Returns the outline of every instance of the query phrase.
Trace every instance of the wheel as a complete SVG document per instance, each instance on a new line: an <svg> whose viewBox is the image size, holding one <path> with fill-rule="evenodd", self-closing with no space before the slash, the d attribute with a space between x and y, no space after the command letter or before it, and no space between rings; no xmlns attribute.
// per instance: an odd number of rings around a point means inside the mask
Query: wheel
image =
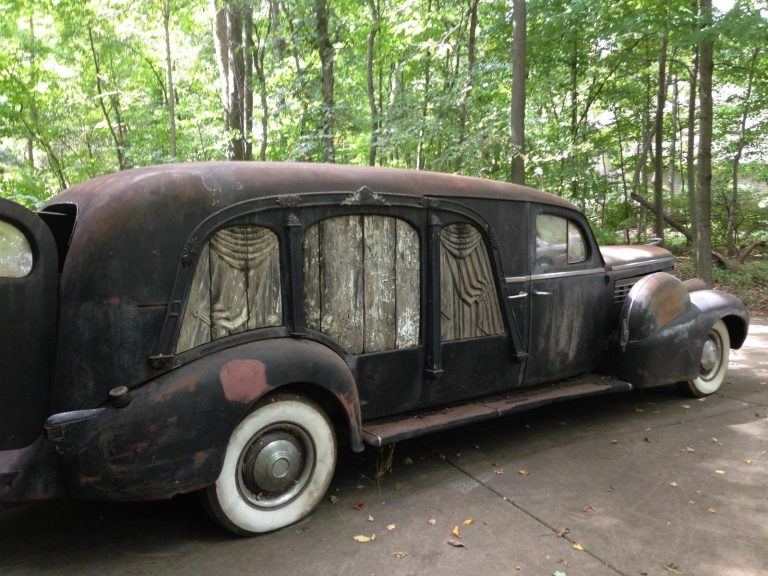
<svg viewBox="0 0 768 576"><path fill-rule="evenodd" d="M321 408L309 400L296 396L279 396L262 405L248 415L232 433L227 447L221 472L215 484L207 488L203 494L204 503L216 521L229 530L242 535L257 534L282 528L298 521L309 515L321 501L331 481L336 463L337 446L333 426Z"/></svg>
<svg viewBox="0 0 768 576"><path fill-rule="evenodd" d="M730 340L727 328L722 320L718 320L710 331L703 347L700 361L699 376L692 380L680 384L680 388L686 393L695 397L702 397L710 395L717 391L723 383L728 366L730 347Z"/></svg>

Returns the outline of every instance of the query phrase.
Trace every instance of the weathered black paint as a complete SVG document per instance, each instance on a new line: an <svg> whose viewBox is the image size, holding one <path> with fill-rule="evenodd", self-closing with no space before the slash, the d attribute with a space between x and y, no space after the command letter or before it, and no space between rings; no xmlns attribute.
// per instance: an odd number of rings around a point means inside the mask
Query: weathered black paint
<svg viewBox="0 0 768 576"><path fill-rule="evenodd" d="M265 163L209 163L165 166L126 171L81 184L51 200L52 207L76 206L77 220L66 255L59 284L60 315L56 325L56 247L40 220L5 202L0 205L0 217L21 213L46 275L38 287L42 301L22 303L36 315L40 354L33 365L19 369L19 357L0 356L2 373L16 369L37 393L24 418L0 423L15 440L0 447L0 500L62 495L129 500L167 497L211 484L218 475L229 435L246 413L276 390L310 395L343 420L353 450L362 450L364 420L375 428L375 420L472 400L510 391L518 395L503 408L486 409L482 417L558 399L635 385L648 386L688 378L708 329L724 316L734 348L742 345L748 320L742 303L730 296L710 290L691 291L689 307L651 333L620 346L621 303L615 303L615 283L671 267L671 254L657 247L598 248L583 216L565 200L524 187L469 178L399 170ZM421 243L421 327L417 348L353 356L323 334L307 329L303 315L301 238L304 230L324 218L352 214L382 214L405 219L418 231ZM254 223L274 230L280 240L284 325L233 335L175 355L175 344L199 249L220 226ZM505 329L501 335L463 341L440 342L440 228L455 222L469 222L481 231L488 248ZM535 215L543 210L571 219L581 228L588 245L588 261L545 275L534 269ZM566 386L538 397L531 386L594 370L601 364L626 381L608 385ZM54 357L53 331L60 333L52 377L46 374L45 359ZM110 389L128 387L128 395L110 400ZM16 384L5 380L0 394L16 394ZM442 416L441 428L465 421ZM563 326L573 327L566 343L558 332ZM430 430L410 425L410 436Z"/></svg>

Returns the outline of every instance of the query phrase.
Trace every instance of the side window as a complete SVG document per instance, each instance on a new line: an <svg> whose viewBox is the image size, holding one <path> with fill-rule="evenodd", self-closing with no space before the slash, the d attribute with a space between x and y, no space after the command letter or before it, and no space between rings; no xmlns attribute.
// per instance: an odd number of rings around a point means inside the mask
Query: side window
<svg viewBox="0 0 768 576"><path fill-rule="evenodd" d="M303 238L304 310L307 327L327 335L352 354L358 354L417 346L419 342L420 310L420 243L417 231L405 221L391 217L368 215L330 217L308 228Z"/></svg>
<svg viewBox="0 0 768 576"><path fill-rule="evenodd" d="M23 232L8 222L0 220L0 278L21 278L26 276L31 272L33 265L33 254L29 243Z"/></svg>
<svg viewBox="0 0 768 576"><path fill-rule="evenodd" d="M244 225L225 228L215 233L204 246L199 257L182 323L177 349L177 353L229 335L264 327L282 325L279 247L277 236L272 230L254 225Z"/></svg>
<svg viewBox="0 0 768 576"><path fill-rule="evenodd" d="M538 214L536 222L536 262L535 269L539 272L545 272L549 269L585 261L587 257L586 243L578 226L572 221L562 217L548 214Z"/></svg>
<svg viewBox="0 0 768 576"><path fill-rule="evenodd" d="M441 231L441 337L443 341L459 340L503 333L504 329L499 302L486 245L481 234L477 228L467 223L458 223L443 227Z"/></svg>

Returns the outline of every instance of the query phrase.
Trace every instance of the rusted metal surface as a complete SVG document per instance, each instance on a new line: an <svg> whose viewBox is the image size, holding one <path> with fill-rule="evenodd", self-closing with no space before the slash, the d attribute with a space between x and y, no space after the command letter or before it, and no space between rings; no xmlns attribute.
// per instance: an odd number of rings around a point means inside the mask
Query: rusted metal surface
<svg viewBox="0 0 768 576"><path fill-rule="evenodd" d="M414 437L517 412L572 398L583 397L605 393L632 390L631 384L607 376L588 374L580 378L564 381L558 384L541 386L514 394L504 394L487 397L476 401L419 414L376 422L369 422L364 425L364 442L374 446L380 446Z"/></svg>
<svg viewBox="0 0 768 576"><path fill-rule="evenodd" d="M744 341L748 319L742 303L733 297L713 290L691 290L662 276L643 280L647 288L626 295L635 312L626 315L626 346L620 346L620 303L613 300L621 282L673 266L670 253L655 247L610 247L600 252L585 219L569 202L531 189L483 180L410 171L296 164L211 163L161 166L127 171L82 184L52 199L50 206L77 206L77 220L58 286L60 310L56 324L56 247L36 222L47 270L44 301L24 304L25 320L14 317L15 327L36 325L39 353L23 371L17 343L3 331L10 347L0 349L3 384L0 390L0 430L9 429L0 448L0 500L69 494L82 497L133 500L168 497L208 486L217 478L230 434L244 416L276 391L309 395L348 429L352 450L363 450L363 418L370 441L382 443L575 396L664 383L688 378L700 355L703 339L715 321L723 316L735 348ZM368 256L393 248L420 261L408 283L415 288L407 299L413 310L409 346L384 350L393 332L358 355L312 324L315 312L305 310L302 246L306 229L335 216L370 217L414 230L410 253L396 241L365 251ZM210 239L222 226L256 225L273 230L278 239L282 323L178 347L179 335L198 264ZM499 307L491 335L450 341L441 336L441 229L456 224L472 225L489 253L482 279L489 299L496 297ZM585 240L586 259L546 274L533 270L536 234L531 224L538 213L558 214L580 229ZM600 362L624 381L590 379L542 389L536 386L594 370ZM4 378L9 374L29 384L31 404L17 411L19 385ZM419 411L422 417L384 421L380 418ZM510 300L511 290L527 299ZM447 412L435 407L454 404Z"/></svg>

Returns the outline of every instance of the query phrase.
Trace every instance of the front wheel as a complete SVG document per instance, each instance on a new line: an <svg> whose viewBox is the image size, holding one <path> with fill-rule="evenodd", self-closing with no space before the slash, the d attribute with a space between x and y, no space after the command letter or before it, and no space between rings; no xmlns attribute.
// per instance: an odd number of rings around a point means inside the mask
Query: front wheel
<svg viewBox="0 0 768 576"><path fill-rule="evenodd" d="M215 484L206 489L203 498L215 520L227 529L242 535L257 534L282 528L308 516L321 501L332 479L336 461L337 446L333 427L326 414L313 402L297 396L280 396L254 410L237 427L232 434L227 447L221 472Z"/></svg>
<svg viewBox="0 0 768 576"><path fill-rule="evenodd" d="M680 384L681 390L695 397L704 397L715 393L721 386L724 380L728 365L730 348L730 337L726 326L722 320L718 320L709 332L702 349L698 376L694 379Z"/></svg>

